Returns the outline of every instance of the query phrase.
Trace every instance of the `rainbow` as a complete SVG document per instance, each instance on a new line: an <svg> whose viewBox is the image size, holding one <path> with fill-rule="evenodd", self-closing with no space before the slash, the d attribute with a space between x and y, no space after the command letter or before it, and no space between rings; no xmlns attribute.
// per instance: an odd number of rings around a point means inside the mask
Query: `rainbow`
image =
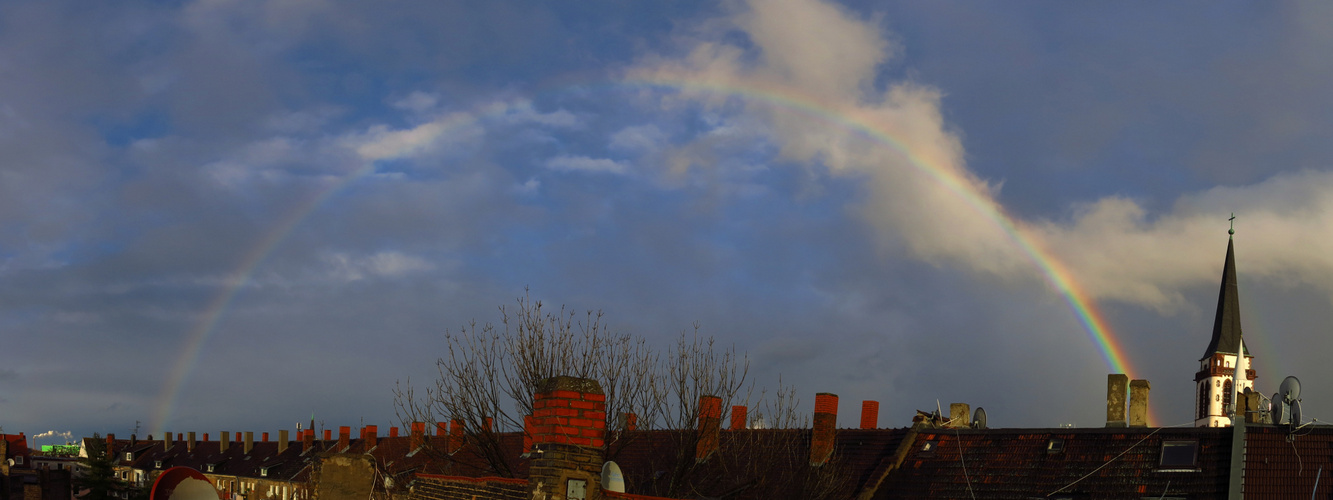
<svg viewBox="0 0 1333 500"><path fill-rule="evenodd" d="M913 151L907 144L868 117L854 111L844 110L788 88L749 82L726 82L663 78L631 78L609 85L681 91L699 91L760 101L807 115L852 131L872 141L888 146L903 156L914 169L930 177L982 215L993 221L1039 270L1049 285L1059 292L1102 355L1112 372L1135 376L1124 348L1087 292L1079 286L1070 272L1056 257L1046 250L991 199L983 195L971 179ZM171 417L174 407L207 339L213 334L229 306L257 268L300 223L327 200L353 182L375 172L374 160L368 161L300 202L274 225L271 231L241 259L236 269L225 279L222 289L207 305L197 324L187 332L185 345L173 366L155 406L149 427L159 434ZM511 102L495 102L472 114L479 119L509 111ZM454 120L430 131L436 138L476 121ZM1150 425L1159 420L1150 411ZM589 86L571 85L566 88L585 88Z"/></svg>

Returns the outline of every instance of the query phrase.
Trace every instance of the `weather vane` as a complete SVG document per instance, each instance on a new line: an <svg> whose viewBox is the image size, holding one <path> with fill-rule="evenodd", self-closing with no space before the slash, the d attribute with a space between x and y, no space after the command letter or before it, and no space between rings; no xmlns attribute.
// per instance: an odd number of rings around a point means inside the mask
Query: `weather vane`
<svg viewBox="0 0 1333 500"><path fill-rule="evenodd" d="M1234 214L1235 213L1232 213L1230 218L1229 219L1231 226L1227 233L1230 235L1234 235L1235 231L1234 230L1234 221L1236 218Z"/></svg>

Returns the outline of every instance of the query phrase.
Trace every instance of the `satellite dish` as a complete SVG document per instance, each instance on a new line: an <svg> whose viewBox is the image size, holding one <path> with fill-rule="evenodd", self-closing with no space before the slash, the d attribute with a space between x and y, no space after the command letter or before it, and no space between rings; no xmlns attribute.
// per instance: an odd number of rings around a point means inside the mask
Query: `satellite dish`
<svg viewBox="0 0 1333 500"><path fill-rule="evenodd" d="M166 470L156 479L150 491L150 500L221 500L221 496L218 491L204 475L192 468L177 466Z"/></svg>
<svg viewBox="0 0 1333 500"><path fill-rule="evenodd" d="M1300 382L1295 376L1287 376L1280 385L1279 393L1283 396L1285 402L1289 404L1300 399Z"/></svg>
<svg viewBox="0 0 1333 500"><path fill-rule="evenodd" d="M975 410L971 426L973 429L987 429L987 415L983 407L979 407Z"/></svg>
<svg viewBox="0 0 1333 500"><path fill-rule="evenodd" d="M621 493L625 493L625 486L623 474L617 464L611 460L604 463L602 470L601 483L604 490Z"/></svg>
<svg viewBox="0 0 1333 500"><path fill-rule="evenodd" d="M1301 425L1301 408L1300 401L1298 400L1292 402L1290 412L1290 428L1294 430Z"/></svg>
<svg viewBox="0 0 1333 500"><path fill-rule="evenodd" d="M1271 423L1275 425L1285 424L1288 405L1282 399L1280 393L1275 393L1271 401L1272 406L1271 413Z"/></svg>

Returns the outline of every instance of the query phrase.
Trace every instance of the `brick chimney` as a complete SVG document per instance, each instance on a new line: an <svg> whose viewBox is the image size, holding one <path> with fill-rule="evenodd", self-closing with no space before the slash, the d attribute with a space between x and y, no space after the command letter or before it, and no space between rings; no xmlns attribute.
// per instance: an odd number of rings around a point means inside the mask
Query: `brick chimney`
<svg viewBox="0 0 1333 500"><path fill-rule="evenodd" d="M604 458L605 410L605 397L600 386L595 380L561 376L547 379L540 382L534 395L532 423L532 440L534 448L529 472L528 495L534 498L562 498L568 490L581 487L588 494L587 498L598 498L601 491L601 469Z"/></svg>
<svg viewBox="0 0 1333 500"><path fill-rule="evenodd" d="M313 448L315 435L315 430L312 429L308 429L303 431L302 441L303 445L302 452L303 453L307 452Z"/></svg>
<svg viewBox="0 0 1333 500"><path fill-rule="evenodd" d="M225 453L229 447L230 441L230 431L220 431L219 451Z"/></svg>
<svg viewBox="0 0 1333 500"><path fill-rule="evenodd" d="M195 432L188 432L186 435L187 439L186 440L187 452L193 452L195 448L196 442L196 437Z"/></svg>
<svg viewBox="0 0 1333 500"><path fill-rule="evenodd" d="M391 426L389 436L390 438L394 438L398 437L399 433L398 431L398 427L394 426Z"/></svg>
<svg viewBox="0 0 1333 500"><path fill-rule="evenodd" d="M698 435L696 445L696 463L704 462L717 450L719 443L721 408L721 397L706 395L699 398Z"/></svg>
<svg viewBox="0 0 1333 500"><path fill-rule="evenodd" d="M1123 374L1108 374L1107 405L1107 414L1106 427L1126 427L1126 390L1128 383L1128 377Z"/></svg>
<svg viewBox="0 0 1333 500"><path fill-rule="evenodd" d="M425 426L424 422L412 422L411 424L410 441L409 450L415 451L424 444Z"/></svg>
<svg viewBox="0 0 1333 500"><path fill-rule="evenodd" d="M817 467L824 465L831 457L833 452L836 433L836 425L838 406L838 396L830 393L817 393L816 398L810 454L810 466Z"/></svg>
<svg viewBox="0 0 1333 500"><path fill-rule="evenodd" d="M879 409L879 402L870 400L865 400L862 404L860 427L862 429L878 429L877 424Z"/></svg>
<svg viewBox="0 0 1333 500"><path fill-rule="evenodd" d="M1130 393L1128 409L1129 414L1128 427L1147 427L1148 423L1148 416L1150 384L1147 380L1136 379L1130 382Z"/></svg>
<svg viewBox="0 0 1333 500"><path fill-rule="evenodd" d="M114 434L107 434L106 439L106 456L114 461L115 459L115 438Z"/></svg>
<svg viewBox="0 0 1333 500"><path fill-rule="evenodd" d="M174 443L172 439L173 434L169 432L165 432L163 440L163 451L170 450Z"/></svg>
<svg viewBox="0 0 1333 500"><path fill-rule="evenodd" d="M244 436L243 453L249 455L253 448L254 438L252 431L246 431ZM266 439L266 432L265 434L265 441Z"/></svg>
<svg viewBox="0 0 1333 500"><path fill-rule="evenodd" d="M365 427L364 446L365 450L369 451L371 449L377 446L377 425L369 425Z"/></svg>
<svg viewBox="0 0 1333 500"><path fill-rule="evenodd" d="M284 452L288 447L290 443L289 440L288 430L279 430L278 433L278 453L280 454Z"/></svg>
<svg viewBox="0 0 1333 500"><path fill-rule="evenodd" d="M269 442L269 433L264 431L261 435L261 441L265 443Z"/></svg>
<svg viewBox="0 0 1333 500"><path fill-rule="evenodd" d="M492 417L485 417L483 421L483 433L489 433L493 432L494 428L494 421Z"/></svg>
<svg viewBox="0 0 1333 500"><path fill-rule="evenodd" d="M323 441L328 442L328 441L332 441L332 430L330 429L324 429L323 432Z"/></svg>
<svg viewBox="0 0 1333 500"><path fill-rule="evenodd" d="M450 422L450 436L448 444L448 451L451 453L460 449L463 447L466 441L465 436L465 429L463 421L459 419L452 419Z"/></svg>
<svg viewBox="0 0 1333 500"><path fill-rule="evenodd" d="M436 423L436 433L434 437L439 440L436 442L444 444L447 443L446 440L448 436L448 426L447 422L440 421Z"/></svg>
<svg viewBox="0 0 1333 500"><path fill-rule="evenodd" d="M741 430L747 428L747 406L734 405L732 408L730 420L731 420L731 430Z"/></svg>
<svg viewBox="0 0 1333 500"><path fill-rule="evenodd" d="M350 426L339 426L339 439L337 447L337 452L342 452L349 449L350 443Z"/></svg>
<svg viewBox="0 0 1333 500"><path fill-rule="evenodd" d="M204 433L202 438L202 442L209 442L209 435L208 433Z"/></svg>
<svg viewBox="0 0 1333 500"><path fill-rule="evenodd" d="M637 415L630 412L621 413L620 428L626 431L633 431L637 430Z"/></svg>

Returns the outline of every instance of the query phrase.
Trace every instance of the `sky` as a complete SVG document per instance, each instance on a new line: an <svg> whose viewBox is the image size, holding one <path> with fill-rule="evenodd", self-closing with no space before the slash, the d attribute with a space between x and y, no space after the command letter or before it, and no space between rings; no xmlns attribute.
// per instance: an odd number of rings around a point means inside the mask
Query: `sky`
<svg viewBox="0 0 1333 500"><path fill-rule="evenodd" d="M841 396L842 425L855 426L862 399L881 401L880 425L907 426L915 412L959 401L986 408L992 427L1103 426L1106 374L1123 369L1152 383L1151 409L1158 426L1192 422L1195 372L1209 340L1232 213L1244 332L1265 394L1290 374L1302 378L1305 416L1319 419L1333 411L1333 369L1324 357L1333 347L1333 140L1333 8L1319 3L1176 3L1132 9L1108 3L730 1L718 2L502 2L239 0L85 2L18 0L0 3L0 342L0 427L6 433L138 433L290 430L313 415L326 426L394 425L393 387L432 380L449 331L500 319L496 309L523 295L574 310L602 310L609 325L663 347L693 328L747 354L755 387L792 386L808 412L817 391Z"/></svg>

